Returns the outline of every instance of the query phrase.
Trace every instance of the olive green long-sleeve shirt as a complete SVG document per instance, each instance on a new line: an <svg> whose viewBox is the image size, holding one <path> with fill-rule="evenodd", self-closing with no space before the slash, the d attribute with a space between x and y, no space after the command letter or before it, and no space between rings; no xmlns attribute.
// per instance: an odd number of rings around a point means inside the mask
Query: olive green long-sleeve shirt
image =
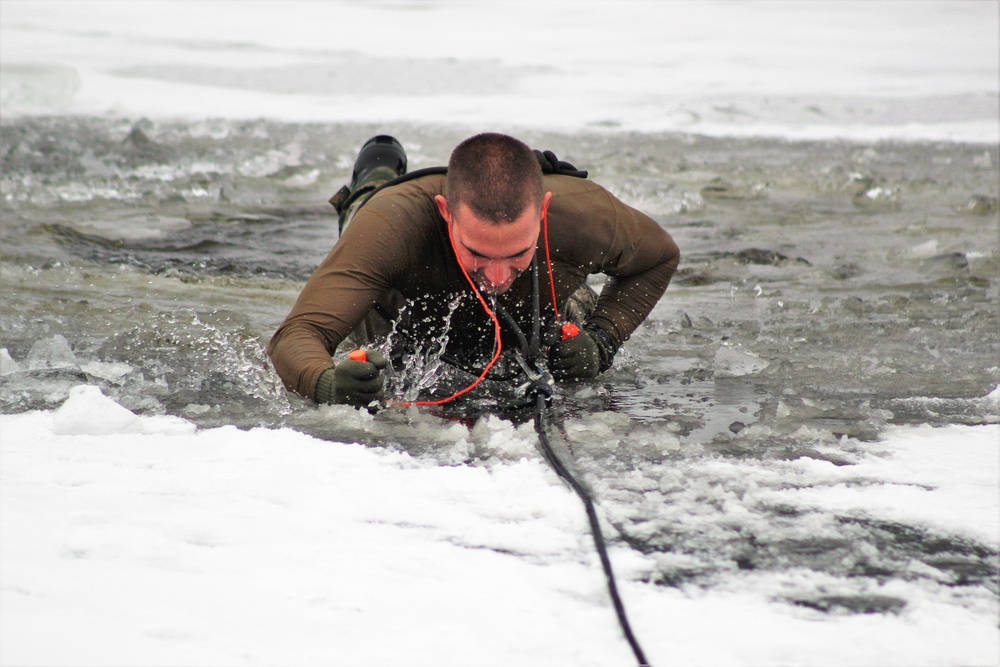
<svg viewBox="0 0 1000 667"><path fill-rule="evenodd" d="M405 299L404 311L387 313L400 319L395 333L419 345L447 337L447 353L466 359L488 359L494 347L495 330L462 273L449 240L447 225L438 212L433 196L444 193L446 176L432 174L378 192L356 215L332 250L308 281L293 308L272 339L267 351L287 387L306 397L312 397L319 375L332 365L332 353L378 302L384 310ZM593 181L561 175L545 175L544 186L554 194L548 210L548 234L557 303L561 305L592 274L608 275L595 310L588 322L609 334L616 350L646 318L667 287L679 261L679 249L671 237L656 221L623 203ZM532 316L531 271L523 273L498 300L526 332L530 332ZM537 250L541 310L547 322L555 319L545 258L544 235L540 235ZM503 344L508 350L516 345L515 333L504 324Z"/></svg>

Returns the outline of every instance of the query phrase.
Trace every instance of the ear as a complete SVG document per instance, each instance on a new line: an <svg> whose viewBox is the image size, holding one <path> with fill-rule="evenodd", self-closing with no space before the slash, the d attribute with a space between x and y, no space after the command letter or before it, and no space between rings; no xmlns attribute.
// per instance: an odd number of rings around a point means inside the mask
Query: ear
<svg viewBox="0 0 1000 667"><path fill-rule="evenodd" d="M440 195L435 195L434 200L441 216L446 222L450 226L452 222L452 216L449 204L447 200L444 196L439 194Z"/></svg>
<svg viewBox="0 0 1000 667"><path fill-rule="evenodd" d="M547 210L551 201L552 197L552 192L550 191L545 193L542 201L541 212L542 216L547 215Z"/></svg>

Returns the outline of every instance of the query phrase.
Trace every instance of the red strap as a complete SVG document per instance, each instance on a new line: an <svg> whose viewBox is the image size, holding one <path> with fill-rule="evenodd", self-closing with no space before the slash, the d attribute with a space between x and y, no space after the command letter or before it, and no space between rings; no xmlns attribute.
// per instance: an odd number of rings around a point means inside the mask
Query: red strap
<svg viewBox="0 0 1000 667"><path fill-rule="evenodd" d="M493 356L476 380L464 388L445 398L431 401L401 402L397 404L406 407L415 405L432 406L445 404L468 392L480 384L498 360L502 351L501 332L499 320L495 314L488 305L469 274L458 258L458 251L452 235L451 225L448 225L448 234L450 243L461 270L486 313L494 324L495 334L495 352ZM543 233L547 267L552 295L552 300L556 321L560 319L558 309L550 251L549 246L547 209L543 208L542 213ZM572 323L564 323L562 330L562 340L578 335L579 331L576 325Z"/></svg>

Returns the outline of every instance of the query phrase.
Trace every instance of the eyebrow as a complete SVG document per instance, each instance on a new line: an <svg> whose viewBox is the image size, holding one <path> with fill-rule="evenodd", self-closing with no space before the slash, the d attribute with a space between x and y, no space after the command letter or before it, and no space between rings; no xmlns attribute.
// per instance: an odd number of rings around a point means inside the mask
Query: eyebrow
<svg viewBox="0 0 1000 667"><path fill-rule="evenodd" d="M481 252L470 247L463 242L463 246L469 253L478 258L492 260L514 259L522 256L536 248L534 246L530 246L518 252L506 256L494 257Z"/></svg>

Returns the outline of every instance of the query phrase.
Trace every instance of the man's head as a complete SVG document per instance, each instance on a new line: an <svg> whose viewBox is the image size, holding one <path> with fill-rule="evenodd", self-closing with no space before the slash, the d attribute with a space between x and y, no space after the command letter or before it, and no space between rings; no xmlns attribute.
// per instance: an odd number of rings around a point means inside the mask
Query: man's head
<svg viewBox="0 0 1000 667"><path fill-rule="evenodd" d="M538 238L542 213L547 207L552 194L544 192L541 168L531 149L523 143L507 135L488 133L474 136L462 142L453 152L449 162L447 197L438 195L435 200L442 217L449 224L460 262L484 291L491 293L501 293L507 290L516 278L530 266Z"/></svg>

